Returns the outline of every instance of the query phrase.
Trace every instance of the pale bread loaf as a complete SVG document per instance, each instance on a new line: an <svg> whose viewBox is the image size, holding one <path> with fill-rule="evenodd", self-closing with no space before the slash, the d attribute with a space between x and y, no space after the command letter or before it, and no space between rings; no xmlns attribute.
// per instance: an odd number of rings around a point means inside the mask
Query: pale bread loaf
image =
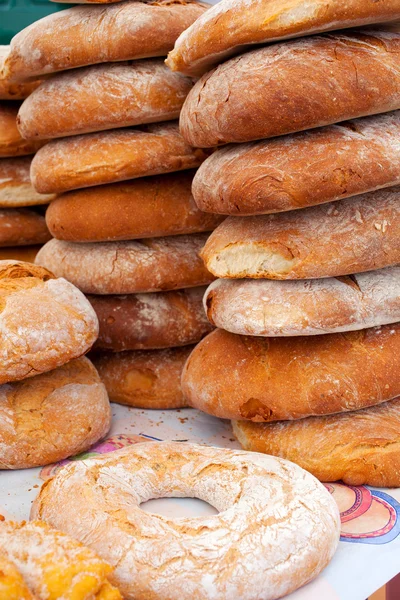
<svg viewBox="0 0 400 600"><path fill-rule="evenodd" d="M76 136L51 141L38 151L32 162L31 176L34 187L40 192L49 193L61 193L66 191L147 176L194 168L200 165L209 153L199 149L191 148L180 135L177 121L163 123L146 125L136 128L126 128Z"/></svg>
<svg viewBox="0 0 400 600"><path fill-rule="evenodd" d="M100 377L106 388L111 401L122 404L140 408L165 410L163 409L183 408L185 404L180 384L182 369L190 353L193 349L193 345L159 350L113 352L109 351L93 354L91 358L99 373Z"/></svg>
<svg viewBox="0 0 400 600"><path fill-rule="evenodd" d="M240 421L233 422L233 432L244 449L282 457L295 463L310 472L321 481L330 482L341 480L351 486L369 485L379 487L400 487L400 398L376 406L353 412L328 416L311 417L294 421L284 421L269 424Z"/></svg>
<svg viewBox="0 0 400 600"><path fill-rule="evenodd" d="M40 205L49 203L55 197L54 194L43 194L36 192L31 183L30 176L31 157L25 156L23 157L4 158L0 159L0 207L4 208L9 207L25 207L35 205Z"/></svg>
<svg viewBox="0 0 400 600"><path fill-rule="evenodd" d="M128 240L212 231L222 220L222 216L201 212L196 206L191 191L193 172L185 172L142 178L125 182L99 186L70 192L62 195L52 202L46 213L46 222L52 236L58 239L75 242L102 242L120 240Z"/></svg>
<svg viewBox="0 0 400 600"><path fill-rule="evenodd" d="M189 144L200 147L210 147L231 142L238 143L277 136L322 126L358 117L387 112L400 108L400 33L380 31L364 31L328 34L276 44L253 51L228 61L202 77L190 92L181 112L180 121L181 133Z"/></svg>
<svg viewBox="0 0 400 600"><path fill-rule="evenodd" d="M138 350L144 349L148 350L182 346L196 343L202 339L212 328L205 315L202 304L205 287L182 290L147 294L132 294L121 296L110 295L96 296L92 295L88 298L97 315L99 322L99 336L94 347L113 351Z"/></svg>
<svg viewBox="0 0 400 600"><path fill-rule="evenodd" d="M378 269L400 263L400 187L395 187L368 193L349 199L299 210L270 215L263 215L251 217L228 217L210 236L202 252L202 256L209 271L218 277L239 278L303 279L310 278L333 277Z"/></svg>
<svg viewBox="0 0 400 600"><path fill-rule="evenodd" d="M51 236L47 228L44 215L32 209L24 208L0 208L0 247L21 246L30 245L43 244L50 240Z"/></svg>
<svg viewBox="0 0 400 600"><path fill-rule="evenodd" d="M299 419L306 417L352 411L379 404L400 395L400 323L355 332L339 333L316 336L269 338L241 336L218 329L210 334L196 346L184 368L182 379L183 393L188 405L221 418L259 422Z"/></svg>
<svg viewBox="0 0 400 600"><path fill-rule="evenodd" d="M62 137L129 126L177 119L184 101L193 84L190 78L170 71L161 59L101 64L57 74L42 83L23 103L18 114L18 125L21 135L28 140Z"/></svg>
<svg viewBox="0 0 400 600"><path fill-rule="evenodd" d="M213 154L199 167L193 182L193 194L199 208L204 211L222 214L241 215L264 214L292 210L337 200L400 183L400 110L386 114L363 118L305 132L262 141L224 147ZM47 146L38 152L46 152Z"/></svg>
<svg viewBox="0 0 400 600"><path fill-rule="evenodd" d="M222 0L202 15L185 31L181 34L168 57L167 64L174 70L197 76L209 71L212 66L222 62L228 57L242 51L251 45L259 44L321 32L395 20L400 18L400 7L397 0L347 0L346 2L334 0L313 0L306 2L302 0Z"/></svg>
<svg viewBox="0 0 400 600"><path fill-rule="evenodd" d="M8 157L14 157L34 154L38 149L44 145L45 141L41 140L26 140L22 138L17 126L17 118L20 102L0 102L0 159Z"/></svg>
<svg viewBox="0 0 400 600"><path fill-rule="evenodd" d="M36 258L36 263L69 280L85 293L105 295L114 294L127 294L164 291L204 285L210 283L214 278L206 269L199 255L207 238L207 234L191 234L126 242L80 243L66 242L54 239L43 246Z"/></svg>
<svg viewBox="0 0 400 600"><path fill-rule="evenodd" d="M106 390L93 365L83 356L45 374L38 375L27 380L0 386L0 469L19 469L46 465L58 461L87 450L107 433L111 424L111 411Z"/></svg>
<svg viewBox="0 0 400 600"><path fill-rule="evenodd" d="M289 281L219 279L210 285L204 297L204 306L209 320L215 326L237 334L269 337L274 336L287 336L314 335L363 329L400 321L400 266L343 277L322 279Z"/></svg>

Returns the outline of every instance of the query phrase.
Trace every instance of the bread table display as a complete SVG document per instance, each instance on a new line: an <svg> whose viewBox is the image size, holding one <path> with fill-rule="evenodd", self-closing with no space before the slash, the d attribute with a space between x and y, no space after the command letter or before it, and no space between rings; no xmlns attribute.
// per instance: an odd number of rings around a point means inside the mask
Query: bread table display
<svg viewBox="0 0 400 600"><path fill-rule="evenodd" d="M0 386L0 469L19 469L45 465L59 461L87 450L107 434L111 424L111 415L110 406L106 390L96 370L87 358L81 357L53 370L22 381L18 381Z"/></svg>
<svg viewBox="0 0 400 600"><path fill-rule="evenodd" d="M0 207L5 208L26 207L30 206L47 204L56 196L53 194L46 194L38 193L32 185L30 178L30 171L32 158L27 156L21 157L4 158L0 159Z"/></svg>
<svg viewBox="0 0 400 600"><path fill-rule="evenodd" d="M92 353L91 358L103 382L107 389L110 400L118 403L141 408L171 409L186 407L186 402L183 396L180 384L182 369L194 346L183 346L158 350L130 351L119 352L105 351L98 353Z"/></svg>
<svg viewBox="0 0 400 600"><path fill-rule="evenodd" d="M340 29L396 20L400 18L400 8L397 0L384 0L379 2L358 0L339 2L335 0L318 0L308 4L302 0L283 1L279 0L222 0L197 19L177 40L174 50L170 52L167 62L171 69L193 76L201 75L231 55L239 53L255 44L264 44L284 39L303 36L325 31Z"/></svg>
<svg viewBox="0 0 400 600"><path fill-rule="evenodd" d="M61 193L71 190L143 177L195 168L208 156L209 151L193 148L185 142L181 135L176 121L144 125L134 128L125 128L53 140L44 146L35 156L32 162L31 177L36 190L42 193Z"/></svg>
<svg viewBox="0 0 400 600"><path fill-rule="evenodd" d="M272 213L293 210L341 199L381 188L398 185L400 181L400 148L398 142L400 131L400 110L382 115L367 117L291 135L261 141L223 147L209 157L198 170L193 181L193 192L198 208L207 212L240 216ZM46 152L46 145L37 156Z"/></svg>
<svg viewBox="0 0 400 600"><path fill-rule="evenodd" d="M122 596L116 587L111 584L113 568L93 551L69 536L50 527L45 523L37 521L23 522L4 521L0 523L0 560L8 562L5 581L0 573L0 592L3 588L7 595L0 597L9 600L122 600ZM20 589L26 595L17 595Z"/></svg>
<svg viewBox="0 0 400 600"><path fill-rule="evenodd" d="M22 138L17 125L17 117L20 106L20 102L0 102L0 159L7 157L14 157L34 154L38 149L44 145L45 141L41 140L27 140Z"/></svg>
<svg viewBox="0 0 400 600"><path fill-rule="evenodd" d="M46 483L32 507L31 518L40 519L85 543L115 568L111 581L117 585L126 600L163 599L167 598L215 600L272 600L287 594L315 578L330 561L338 545L340 524L338 508L332 496L314 477L290 462L259 454L174 442L157 443L135 445L98 459L91 459L68 465ZM219 513L213 516L176 519L143 512L138 505L154 497L171 496L171 489L176 497L197 497L215 506ZM128 505L129 520L123 517ZM243 579L243 568L248 576ZM210 555L210 543L214 550Z"/></svg>
<svg viewBox="0 0 400 600"><path fill-rule="evenodd" d="M73 191L59 196L46 211L46 222L53 237L72 242L102 242L137 239L212 231L223 220L222 216L205 213L198 209L191 193L191 186L194 172L188 172L141 178L125 182L99 186Z"/></svg>
<svg viewBox="0 0 400 600"><path fill-rule="evenodd" d="M400 108L400 32L372 31L343 32L312 36L298 40L282 42L258 49L229 60L201 78L191 90L183 107L180 119L181 131L187 142L194 146L211 147L231 142L239 143L282 135L326 125L358 117L387 112Z"/></svg>
<svg viewBox="0 0 400 600"><path fill-rule="evenodd" d="M43 75L89 65L161 56L166 55L172 48L177 37L199 16L205 11L207 5L189 0L173 3L168 0L152 1L129 0L108 6L88 6L74 7L49 15L25 28L12 39L9 53L5 60L3 74L11 81L22 81Z"/></svg>

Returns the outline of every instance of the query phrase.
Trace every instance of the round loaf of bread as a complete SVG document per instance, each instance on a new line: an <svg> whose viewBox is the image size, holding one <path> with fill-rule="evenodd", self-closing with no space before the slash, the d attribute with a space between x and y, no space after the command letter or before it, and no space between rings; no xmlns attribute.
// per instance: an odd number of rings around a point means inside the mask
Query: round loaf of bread
<svg viewBox="0 0 400 600"><path fill-rule="evenodd" d="M36 76L93 64L160 56L166 55L172 48L177 37L204 12L206 5L188 0L173 2L169 0L149 1L136 0L117 3L113 6L90 6L73 7L47 16L35 22L21 31L12 39L10 51L5 61L4 73L9 79L20 80L29 79Z"/></svg>
<svg viewBox="0 0 400 600"><path fill-rule="evenodd" d="M380 270L337 278L289 281L219 279L210 285L204 297L204 305L208 318L213 325L236 334L259 336L287 336L314 335L363 329L400 321L400 267L396 266Z"/></svg>
<svg viewBox="0 0 400 600"><path fill-rule="evenodd" d="M194 76L203 74L216 64L223 62L226 58L243 50L253 44L263 44L273 41L312 34L319 32L340 29L390 21L400 18L400 9L396 0L371 1L355 0L340 2L333 0L316 0L308 4L301 0L284 1L280 0L223 0L204 13L185 31L180 36L168 57L167 64L172 69Z"/></svg>
<svg viewBox="0 0 400 600"><path fill-rule="evenodd" d="M63 279L57 279L47 270L31 264L14 261L1 261L0 269L0 384L23 379L54 369L83 354L91 348L98 335L98 321L96 315L89 302L79 290Z"/></svg>
<svg viewBox="0 0 400 600"><path fill-rule="evenodd" d="M321 336L270 338L240 336L218 329L210 334L196 346L185 366L182 379L183 394L189 405L218 417L259 422L299 419L306 417L352 411L392 399L400 394L400 379L397 372L400 367L400 323L379 328L366 329L358 332L338 333Z"/></svg>
<svg viewBox="0 0 400 600"><path fill-rule="evenodd" d="M186 143L180 134L177 121L145 125L138 128L126 128L76 136L50 141L36 154L32 162L31 175L33 185L40 193L60 193L74 189L83 188L147 176L194 168L200 165L209 153L199 149L194 149Z"/></svg>
<svg viewBox="0 0 400 600"><path fill-rule="evenodd" d="M239 278L302 279L310 278L333 277L378 269L400 263L400 187L377 191L333 203L272 215L263 215L251 217L228 217L210 236L202 252L202 256L209 271L218 277Z"/></svg>
<svg viewBox="0 0 400 600"><path fill-rule="evenodd" d="M0 45L0 100L18 100L25 99L33 90L37 88L41 81L35 81L23 83L11 83L8 78L4 76L3 72L4 68L4 63L10 51L10 46L6 46Z"/></svg>
<svg viewBox="0 0 400 600"><path fill-rule="evenodd" d="M54 194L47 194L38 193L33 187L31 183L30 177L31 157L24 157L4 158L0 160L0 208L11 207L26 207L34 205L40 205L49 203L55 197Z"/></svg>
<svg viewBox="0 0 400 600"><path fill-rule="evenodd" d="M77 461L63 468L43 486L32 507L31 518L39 518L87 544L115 567L113 582L117 584L125 600L161 600L176 598L180 600L274 600L291 592L313 579L329 562L337 547L340 533L340 515L334 498L317 479L293 463L261 454L174 442L138 443L95 459ZM168 517L144 512L139 505L153 498L173 496L199 498L215 507L220 514L201 517Z"/></svg>
<svg viewBox="0 0 400 600"><path fill-rule="evenodd" d="M124 296L92 296L88 297L98 317L100 331L95 347L117 351L167 348L188 345L200 341L212 328L206 317L202 304L205 287L184 290L145 294L131 294Z"/></svg>
<svg viewBox="0 0 400 600"><path fill-rule="evenodd" d="M0 102L0 159L7 157L13 157L34 154L38 149L44 145L45 141L41 140L26 140L22 138L17 126L17 117L20 103L16 102Z"/></svg>
<svg viewBox="0 0 400 600"><path fill-rule="evenodd" d="M222 216L202 212L198 209L191 193L191 186L194 172L185 172L149 177L69 192L58 197L46 211L46 222L52 236L58 239L75 242L101 242L166 236L211 231L221 222Z"/></svg>
<svg viewBox="0 0 400 600"><path fill-rule="evenodd" d="M111 411L106 390L96 370L87 358L81 357L49 372L23 381L0 386L0 469L15 469L36 467L59 461L88 449L108 432L111 422Z"/></svg>
<svg viewBox="0 0 400 600"><path fill-rule="evenodd" d="M400 398L358 411L327 416L312 417L294 421L283 421L271 424L236 421L232 423L234 433L241 445L247 450L278 456L294 462L311 473L323 482L331 482L341 480L346 484L355 486L368 485L379 487L399 487L400 483L399 463L400 459Z"/></svg>
<svg viewBox="0 0 400 600"><path fill-rule="evenodd" d="M164 291L210 284L214 278L206 269L199 253L206 242L207 234L192 234L126 242L112 242L80 244L52 239L38 252L36 263L49 269L59 277L65 277L85 293L101 295L118 294L128 294Z"/></svg>
<svg viewBox="0 0 400 600"><path fill-rule="evenodd" d="M340 199L382 188L400 184L400 110L386 114L360 119L279 138L221 148L207 159L198 170L193 181L193 195L200 209L207 212L236 215L266 214L302 208ZM46 147L39 152L46 151Z"/></svg>
<svg viewBox="0 0 400 600"><path fill-rule="evenodd" d="M48 138L54 138L143 124L177 119L184 101L193 84L190 78L170 71L161 58L160 59L101 64L57 74L42 83L23 103L18 114L18 126L22 136L29 140Z"/></svg>
<svg viewBox="0 0 400 600"><path fill-rule="evenodd" d="M181 408L186 405L182 392L180 383L182 370L193 346L180 347L158 350L114 352L105 352L93 354L91 357L106 388L111 401L130 406L147 409L166 409Z"/></svg>
<svg viewBox="0 0 400 600"><path fill-rule="evenodd" d="M400 71L398 67L400 56L400 33L381 31L366 31L329 34L280 43L258 49L228 61L202 77L188 95L180 117L181 133L191 145L201 147L210 147L231 142L237 143L278 136L338 122L353 118L386 112L400 108Z"/></svg>
<svg viewBox="0 0 400 600"><path fill-rule="evenodd" d="M19 246L38 244L43 244L52 238L47 228L44 215L32 209L16 208L2 208L0 211L0 247Z"/></svg>

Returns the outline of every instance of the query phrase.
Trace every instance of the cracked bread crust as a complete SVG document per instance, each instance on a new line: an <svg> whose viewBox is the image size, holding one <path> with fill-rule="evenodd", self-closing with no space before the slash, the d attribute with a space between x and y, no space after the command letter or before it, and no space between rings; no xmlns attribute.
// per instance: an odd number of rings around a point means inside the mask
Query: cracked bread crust
<svg viewBox="0 0 400 600"><path fill-rule="evenodd" d="M0 386L0 469L18 469L42 466L59 461L88 449L108 432L111 422L111 411L106 390L95 368L87 358L81 357L51 371L20 382L16 382Z"/></svg>
<svg viewBox="0 0 400 600"><path fill-rule="evenodd" d="M36 265L14 261L0 261L0 384L23 379L54 369L83 354L94 344L98 334L98 320L89 302L79 290L64 279L57 279L48 270Z"/></svg>
<svg viewBox="0 0 400 600"><path fill-rule="evenodd" d="M262 338L237 335L218 329L210 334L197 345L186 363L182 377L182 389L188 405L220 418L266 422L301 419L307 417L353 411L390 400L400 395L400 323L390 325L353 332L328 334L323 336L283 337Z"/></svg>
<svg viewBox="0 0 400 600"><path fill-rule="evenodd" d="M315 578L329 562L337 548L340 532L339 508L330 494L315 478L292 463L260 454L173 442L137 444L104 457L76 462L65 467L44 485L32 508L31 518L39 518L87 544L115 568L112 581L117 584L126 600L162 600L174 598L185 600L270 600L286 595ZM214 506L220 513L212 516L179 519L143 512L138 505L151 499L170 496L200 498Z"/></svg>
<svg viewBox="0 0 400 600"><path fill-rule="evenodd" d="M381 31L352 31L328 34L275 44L252 51L230 60L203 76L188 94L180 115L180 130L187 143L197 147L211 147L232 142L238 143L278 136L364 116L387 112L400 108L400 33Z"/></svg>
<svg viewBox="0 0 400 600"><path fill-rule="evenodd" d="M397 398L374 407L370 407L359 411L327 416L310 417L305 419L267 424L236 421L232 422L234 434L244 449L276 456L292 461L311 473L321 481L330 482L341 480L346 484L355 486L368 485L379 487L400 487L400 399Z"/></svg>

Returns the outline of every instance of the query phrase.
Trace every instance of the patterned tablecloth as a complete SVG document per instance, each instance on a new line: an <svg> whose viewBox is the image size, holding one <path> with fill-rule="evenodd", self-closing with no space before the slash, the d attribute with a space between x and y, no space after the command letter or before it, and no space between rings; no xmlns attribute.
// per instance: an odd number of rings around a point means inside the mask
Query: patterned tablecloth
<svg viewBox="0 0 400 600"><path fill-rule="evenodd" d="M291 595L289 600L363 600L400 572L400 489L382 490L366 487L352 487L337 483L326 485L339 505L342 521L342 535L339 548L332 562L317 580ZM150 411L131 409L113 404L113 427L107 439L93 447L90 452L72 459L77 460L93 455L103 454L137 442L160 440L187 441L231 448L239 447L232 434L229 422L225 422L191 409L168 411ZM1 473L0 486L0 515L21 519L28 519L31 504L44 480L68 461L43 468ZM213 510L200 501L167 499L162 501L153 500L148 508L168 514L205 514Z"/></svg>

